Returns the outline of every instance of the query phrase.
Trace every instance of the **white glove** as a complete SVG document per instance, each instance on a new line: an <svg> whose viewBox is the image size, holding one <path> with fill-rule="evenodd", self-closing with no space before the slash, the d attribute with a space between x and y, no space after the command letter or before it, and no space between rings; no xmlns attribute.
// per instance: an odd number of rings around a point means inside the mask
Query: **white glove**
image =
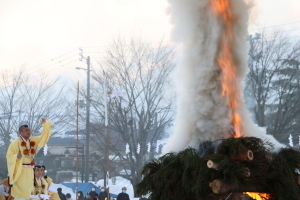
<svg viewBox="0 0 300 200"><path fill-rule="evenodd" d="M5 196L9 196L8 191L9 191L9 187L5 186L7 185L1 184L0 187L0 194L4 195Z"/></svg>

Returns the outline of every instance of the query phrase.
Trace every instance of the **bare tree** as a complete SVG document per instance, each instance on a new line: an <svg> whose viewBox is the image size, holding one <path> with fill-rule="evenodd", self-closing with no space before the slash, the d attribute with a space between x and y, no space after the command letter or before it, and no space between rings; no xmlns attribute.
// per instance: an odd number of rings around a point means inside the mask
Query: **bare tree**
<svg viewBox="0 0 300 200"><path fill-rule="evenodd" d="M171 90L170 74L174 68L173 57L173 49L168 46L163 46L160 44L153 48L151 43L137 43L132 39L129 44L123 40L119 39L114 41L106 53L104 63L107 80L107 90L112 92L108 101L109 139L110 140L109 147L111 153L116 156L114 159L118 166L113 166L116 168L123 168L123 174L116 170L114 174L129 179L134 187L142 179L141 174L142 167L147 160L153 158L153 154L147 152L147 143L152 144L152 153L157 141L165 136L167 127L171 125L173 118L172 104L174 99L173 93L169 91ZM98 130L95 136L99 136L99 147L104 153L107 141L104 124L104 99L109 95L103 95L103 89L105 77L102 70L92 78L97 82L93 85L92 104L98 117ZM130 152L125 155L125 144L129 145ZM112 97L116 91L119 91L115 97ZM101 164L106 170L107 165Z"/></svg>
<svg viewBox="0 0 300 200"><path fill-rule="evenodd" d="M289 134L298 134L299 127L300 107L300 102L299 93L300 89L299 84L299 78L300 43L290 39L283 35L282 31L273 31L270 35L270 33L263 32L260 39L253 41L253 48L250 55L252 58L252 62L249 67L250 71L248 75L248 86L245 93L250 92L255 101L253 109L254 116L258 126L267 127L267 132L282 142L287 142L287 138Z"/></svg>
<svg viewBox="0 0 300 200"><path fill-rule="evenodd" d="M46 76L41 74L39 77L33 77L25 73L25 69L22 69L11 72L7 71L3 71L1 75L0 102L0 137L6 150L8 148L11 139L17 137L18 126L25 123L31 127L33 133L39 133L41 126L39 121L42 116L52 121L55 125L53 131L58 131L64 128L68 123L70 115L68 113L68 106L67 93L65 89L57 83L59 79L51 80Z"/></svg>
<svg viewBox="0 0 300 200"><path fill-rule="evenodd" d="M275 96L273 104L268 107L270 107L270 111L267 117L268 125L268 131L275 136L278 140L287 142L287 139L290 134L294 135L296 139L299 138L300 123L300 99L299 70L300 58L299 55L296 61L294 57L290 57L283 59L281 65L285 67L279 70L277 74L278 80L272 83ZM298 51L299 53L300 45L299 47Z"/></svg>

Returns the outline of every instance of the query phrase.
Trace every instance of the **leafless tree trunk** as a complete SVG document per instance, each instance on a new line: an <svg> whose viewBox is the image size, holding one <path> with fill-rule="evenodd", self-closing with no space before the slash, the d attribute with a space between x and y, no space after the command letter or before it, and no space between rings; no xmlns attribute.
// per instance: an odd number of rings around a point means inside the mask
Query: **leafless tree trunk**
<svg viewBox="0 0 300 200"><path fill-rule="evenodd" d="M253 109L255 119L258 125L263 127L267 127L267 132L272 135L280 141L286 143L289 134L298 134L299 127L300 107L300 102L299 93L300 89L299 84L299 78L300 45L299 41L292 40L286 37L279 31L275 31L270 34L270 33L263 32L260 39L253 42L253 64L249 66L250 70L248 77L248 86L246 89L246 93L251 91L255 102Z"/></svg>
<svg viewBox="0 0 300 200"><path fill-rule="evenodd" d="M103 68L107 77L107 87L108 91L120 91L124 92L124 96L110 97L108 101L109 120L110 148L111 152L117 156L119 165L125 170L125 173L116 175L122 176L130 180L134 187L141 179L141 170L143 165L149 158L149 154L147 151L147 144L149 143L153 146L156 142L164 137L166 129L170 126L173 119L172 103L174 103L174 93L170 92L171 88L170 75L174 68L173 57L173 49L167 46L163 46L159 44L154 48L151 43L137 43L132 39L129 44L123 40L119 39L114 41L110 48L106 53ZM96 111L100 124L104 122L104 96L103 92L104 76L102 70L92 78L98 83L93 85L92 104ZM105 139L106 137L103 123L98 130L100 138L100 142L99 146L105 149L106 143ZM129 145L130 152L125 155L125 144ZM138 145L141 147L138 152ZM106 99L110 95L106 95Z"/></svg>

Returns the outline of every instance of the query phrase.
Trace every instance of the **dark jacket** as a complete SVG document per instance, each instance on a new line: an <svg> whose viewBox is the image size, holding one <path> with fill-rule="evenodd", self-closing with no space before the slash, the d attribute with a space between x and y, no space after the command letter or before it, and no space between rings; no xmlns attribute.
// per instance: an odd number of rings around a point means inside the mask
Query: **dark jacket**
<svg viewBox="0 0 300 200"><path fill-rule="evenodd" d="M94 198L95 197L99 195L94 191L90 191L89 194L90 198Z"/></svg>
<svg viewBox="0 0 300 200"><path fill-rule="evenodd" d="M65 194L61 193L63 192L58 192L59 198L62 200L66 200L66 198Z"/></svg>
<svg viewBox="0 0 300 200"><path fill-rule="evenodd" d="M117 197L117 200L130 200L129 195L126 193L119 193Z"/></svg>
<svg viewBox="0 0 300 200"><path fill-rule="evenodd" d="M104 192L100 192L100 194L98 196L99 200L105 200L106 196L107 198L107 193L105 190Z"/></svg>
<svg viewBox="0 0 300 200"><path fill-rule="evenodd" d="M78 196L78 200L84 200L83 192L82 191L78 191L79 194L80 192L80 196Z"/></svg>

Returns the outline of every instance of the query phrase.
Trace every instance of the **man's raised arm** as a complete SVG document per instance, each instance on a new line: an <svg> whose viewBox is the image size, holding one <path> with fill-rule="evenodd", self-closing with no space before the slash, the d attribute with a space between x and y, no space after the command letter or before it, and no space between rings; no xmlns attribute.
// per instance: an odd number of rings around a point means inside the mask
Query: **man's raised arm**
<svg viewBox="0 0 300 200"><path fill-rule="evenodd" d="M44 146L45 146L45 145L48 141L50 137L51 133L51 127L52 123L49 121L45 121L47 120L43 118L42 117L41 122L43 129L43 133L42 131L41 135L31 138L33 139L33 141L37 142L37 148L38 150Z"/></svg>

